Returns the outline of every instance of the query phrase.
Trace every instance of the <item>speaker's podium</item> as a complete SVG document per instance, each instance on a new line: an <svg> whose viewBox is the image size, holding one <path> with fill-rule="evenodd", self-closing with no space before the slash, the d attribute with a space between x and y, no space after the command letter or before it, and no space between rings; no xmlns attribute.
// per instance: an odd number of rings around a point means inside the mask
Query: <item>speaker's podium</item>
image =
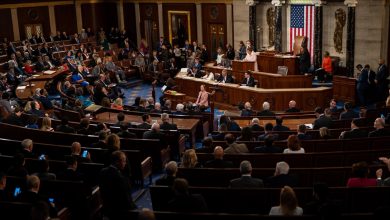
<svg viewBox="0 0 390 220"><path fill-rule="evenodd" d="M254 71L255 67L254 69L255 62L251 61L245 61L237 60L233 60L232 63L232 69L235 71L246 71L251 70L249 71Z"/></svg>

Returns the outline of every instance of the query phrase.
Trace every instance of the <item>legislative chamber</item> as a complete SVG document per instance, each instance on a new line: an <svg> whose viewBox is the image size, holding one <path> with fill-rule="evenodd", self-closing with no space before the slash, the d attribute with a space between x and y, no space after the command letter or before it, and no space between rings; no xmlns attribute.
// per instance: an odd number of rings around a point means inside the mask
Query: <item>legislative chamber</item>
<svg viewBox="0 0 390 220"><path fill-rule="evenodd" d="M0 8L0 219L120 220L131 219L150 220L301 219L343 219L364 220L390 217L390 76L388 66L390 59L390 2L386 0L145 0L1 0Z"/></svg>

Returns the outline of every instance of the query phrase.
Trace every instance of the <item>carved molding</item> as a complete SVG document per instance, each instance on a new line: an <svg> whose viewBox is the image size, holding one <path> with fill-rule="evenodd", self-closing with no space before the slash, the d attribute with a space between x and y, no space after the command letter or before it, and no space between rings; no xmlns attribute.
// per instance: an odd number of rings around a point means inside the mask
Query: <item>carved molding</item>
<svg viewBox="0 0 390 220"><path fill-rule="evenodd" d="M312 0L314 5L317 7L319 7L327 3L326 1L320 0Z"/></svg>
<svg viewBox="0 0 390 220"><path fill-rule="evenodd" d="M255 6L258 2L259 1L253 0L246 0L245 4L249 6Z"/></svg>
<svg viewBox="0 0 390 220"><path fill-rule="evenodd" d="M345 0L344 3L346 5L349 7L356 7L358 3L358 0Z"/></svg>
<svg viewBox="0 0 390 220"><path fill-rule="evenodd" d="M271 4L275 6L283 6L281 5L285 4L285 0L272 0Z"/></svg>

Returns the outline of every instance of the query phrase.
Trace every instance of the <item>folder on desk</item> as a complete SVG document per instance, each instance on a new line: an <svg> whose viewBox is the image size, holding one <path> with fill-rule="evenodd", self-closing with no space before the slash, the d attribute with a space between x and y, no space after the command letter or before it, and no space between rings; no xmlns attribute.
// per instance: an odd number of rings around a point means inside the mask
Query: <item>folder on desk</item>
<svg viewBox="0 0 390 220"><path fill-rule="evenodd" d="M50 75L56 72L56 71L51 70L47 70L47 71L42 72L47 75Z"/></svg>
<svg viewBox="0 0 390 220"><path fill-rule="evenodd" d="M94 112L95 112L102 108L102 106L100 105L92 104L85 108L85 111Z"/></svg>

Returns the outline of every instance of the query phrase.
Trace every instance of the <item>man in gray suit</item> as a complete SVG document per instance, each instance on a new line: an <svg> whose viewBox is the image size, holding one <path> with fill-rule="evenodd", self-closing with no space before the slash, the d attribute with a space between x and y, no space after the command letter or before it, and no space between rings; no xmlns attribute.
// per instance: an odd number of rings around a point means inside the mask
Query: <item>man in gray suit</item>
<svg viewBox="0 0 390 220"><path fill-rule="evenodd" d="M264 187L263 181L260 179L251 177L252 169L251 163L248 161L245 160L240 163L240 167L241 177L230 181L230 188L260 188Z"/></svg>
<svg viewBox="0 0 390 220"><path fill-rule="evenodd" d="M235 139L233 135L229 133L225 135L225 141L226 141L228 146L225 150L225 153L228 154L234 154L245 153L249 153L249 151L245 144L239 144L235 142Z"/></svg>

